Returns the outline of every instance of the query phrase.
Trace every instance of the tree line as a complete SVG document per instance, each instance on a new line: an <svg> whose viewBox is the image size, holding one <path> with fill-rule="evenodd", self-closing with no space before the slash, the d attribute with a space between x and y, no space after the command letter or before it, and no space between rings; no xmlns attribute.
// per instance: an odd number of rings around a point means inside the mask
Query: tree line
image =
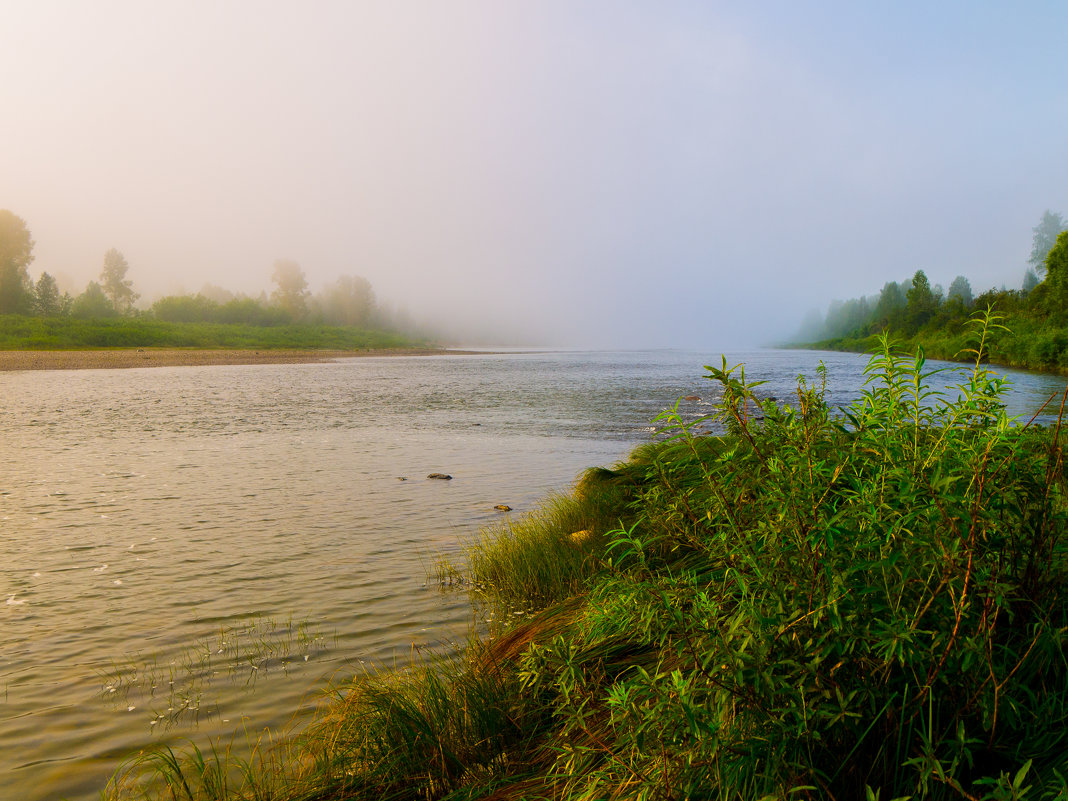
<svg viewBox="0 0 1068 801"><path fill-rule="evenodd" d="M1021 315L1056 328L1068 327L1068 225L1061 214L1047 210L1033 230L1032 249L1021 285L1018 289L992 288L975 295L966 276L957 276L947 289L931 284L924 270L917 270L912 277L899 282L888 281L877 295L832 302L824 315L814 310L807 315L797 336L798 342L821 343L845 339L860 340L879 333L888 332L911 339L935 332L958 332L976 309L992 308L1002 314Z"/></svg>
<svg viewBox="0 0 1068 801"><path fill-rule="evenodd" d="M129 266L122 254L116 249L110 249L105 254L99 283L91 281L84 292L76 297L61 292L54 277L44 271L35 283L29 275L28 268L33 259L34 242L24 221L8 210L0 210L0 314L19 314L29 316L76 316L80 317L115 316L129 313L138 296L132 289L132 282L125 277Z"/></svg>
<svg viewBox="0 0 1068 801"><path fill-rule="evenodd" d="M104 255L99 280L91 280L79 295L61 292L54 276L43 271L35 282L29 273L35 243L24 220L8 210L0 210L0 314L33 317L70 317L82 319L149 317L169 322L206 322L272 326L292 324L323 324L354 327L411 330L411 323L403 312L398 313L379 304L369 280L359 276L342 276L316 294L311 293L303 270L297 262L281 258L274 263L271 279L275 289L253 297L208 284L197 293L162 297L145 309L134 305L140 297L127 275L131 266L119 249L111 248Z"/></svg>

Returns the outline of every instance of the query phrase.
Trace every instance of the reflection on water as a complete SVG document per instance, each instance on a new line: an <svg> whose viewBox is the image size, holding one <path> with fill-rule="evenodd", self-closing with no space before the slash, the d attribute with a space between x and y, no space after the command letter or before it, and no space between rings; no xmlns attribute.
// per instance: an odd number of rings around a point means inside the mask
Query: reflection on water
<svg viewBox="0 0 1068 801"><path fill-rule="evenodd" d="M519 354L496 356L348 360L333 364L0 374L4 444L0 457L0 599L0 770L11 798L93 798L121 759L154 744L253 736L267 727L277 730L313 708L326 679L344 680L368 666L402 664L414 650L464 638L472 613L464 597L425 586L432 553L456 549L480 527L503 518L493 506L507 503L520 515L551 490L562 490L584 467L615 462L652 434L651 418L682 396L698 396L680 406L692 419L711 410L717 393L701 369L719 354L656 352ZM831 404L848 404L860 391L864 358L847 354L768 351L734 356L770 396L789 397L799 372L812 376L820 358L829 366ZM1014 373L1013 412L1029 416L1065 384L1056 378ZM449 472L452 482L426 480L431 472Z"/></svg>

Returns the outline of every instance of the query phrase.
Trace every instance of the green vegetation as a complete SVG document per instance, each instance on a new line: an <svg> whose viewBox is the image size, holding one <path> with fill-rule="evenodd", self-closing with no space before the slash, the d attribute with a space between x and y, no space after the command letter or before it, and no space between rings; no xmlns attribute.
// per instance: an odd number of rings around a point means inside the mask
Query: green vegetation
<svg viewBox="0 0 1068 801"><path fill-rule="evenodd" d="M888 282L877 296L833 302L823 318L815 312L807 318L797 339L820 348L857 351L869 351L882 333L897 337L911 351L921 346L930 357L955 360L967 344L969 317L977 310L991 310L1004 318L1005 326L991 330L986 352L991 362L1006 366L1068 373L1068 230L1062 216L1047 211L1033 231L1033 248L1021 289L991 289L974 297L969 281L961 275L952 281L947 294L939 287L933 287L922 269L905 282Z"/></svg>
<svg viewBox="0 0 1068 801"><path fill-rule="evenodd" d="M24 312L33 308L33 287L26 268L33 258L32 252L34 243L24 221L8 210L0 210L0 314Z"/></svg>
<svg viewBox="0 0 1068 801"><path fill-rule="evenodd" d="M101 275L103 282L101 287L111 306L119 314L128 314L132 308L133 303L139 296L132 288L132 281L125 278L129 268L128 263L123 254L116 249L112 248L105 253L103 268Z"/></svg>
<svg viewBox="0 0 1068 801"><path fill-rule="evenodd" d="M410 347L420 344L399 333L321 325L283 325L266 327L246 324L202 323L174 323L144 318L113 318L83 319L63 317L46 318L0 315L0 350L68 350L143 347L258 349L325 349L348 350Z"/></svg>
<svg viewBox="0 0 1068 801"><path fill-rule="evenodd" d="M140 297L127 275L130 266L121 252L113 247L105 253L99 282L89 281L84 291L75 296L61 291L55 277L44 271L34 283L29 274L35 244L24 221L8 210L0 210L0 349L76 349L128 347L355 349L412 346L429 338L417 332L406 315L378 305L370 282L359 276L342 276L315 295L310 294L303 270L294 260L276 260L271 278L276 287L270 296L249 297L207 284L198 294L161 297L148 308L137 309L133 304Z"/></svg>
<svg viewBox="0 0 1068 801"><path fill-rule="evenodd" d="M617 799L900 798L971 799L1068 798L1068 560L1066 488L1060 431L1013 423L1000 402L1006 383L984 369L980 344L972 349L974 366L953 399L931 392L924 358L898 356L884 340L867 367L868 385L862 398L837 417L824 404L824 373L813 387L802 378L790 406L762 399L738 368L707 368L722 392L716 416L725 434L704 437L673 408L660 416L666 440L640 448L619 467L587 471L572 494L522 522L493 529L472 545L467 566L441 565L441 583L471 589L489 620L492 637L474 637L464 653L397 673L365 676L338 690L317 721L288 741L240 761L218 751L177 754L168 749L136 759L113 783L110 796L198 799ZM982 343L995 321L984 319L977 330Z"/></svg>

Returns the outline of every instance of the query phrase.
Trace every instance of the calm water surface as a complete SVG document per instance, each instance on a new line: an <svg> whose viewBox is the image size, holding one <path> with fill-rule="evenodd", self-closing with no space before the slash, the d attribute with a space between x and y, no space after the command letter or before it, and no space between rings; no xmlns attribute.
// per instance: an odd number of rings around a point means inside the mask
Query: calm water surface
<svg viewBox="0 0 1068 801"><path fill-rule="evenodd" d="M708 411L715 395L701 368L720 354L668 352L557 353L411 358L363 358L318 365L197 367L0 374L0 532L0 799L93 799L124 758L153 745L254 740L266 727L276 732L309 714L324 688L374 665L403 664L415 651L462 640L473 618L466 597L426 584L434 553L454 551L481 527L503 518L492 506L506 502L521 514L552 490L565 490L584 467L616 462L652 435L651 418L682 395L700 395L682 406L694 416ZM859 394L865 358L846 354L764 350L730 356L771 395L787 398L799 372L812 376L821 358L828 366L831 404L846 404ZM1051 393L1065 388L1061 378L1016 373L1012 410L1030 416ZM426 480L430 472L450 473L453 481Z"/></svg>

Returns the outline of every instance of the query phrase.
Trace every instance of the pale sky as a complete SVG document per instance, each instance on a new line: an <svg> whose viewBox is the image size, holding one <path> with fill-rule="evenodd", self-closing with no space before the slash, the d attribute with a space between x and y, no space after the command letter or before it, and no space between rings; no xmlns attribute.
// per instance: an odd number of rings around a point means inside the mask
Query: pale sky
<svg viewBox="0 0 1068 801"><path fill-rule="evenodd" d="M1031 248L1031 230L1046 208L1068 214L1068 3L1050 2L624 2L620 0L463 0L306 2L8 0L0 29L0 205L23 217L37 242L31 276L46 270L82 288L100 273L104 251L115 246L127 257L134 286L147 299L212 283L238 292L270 289L271 264L280 257L299 261L315 291L344 273L368 277L380 297L419 318L449 320L467 339L492 330L518 341L586 346L731 348L793 334L807 309L862 294L921 269L944 286L963 273L977 292L995 285L1019 286Z"/></svg>

